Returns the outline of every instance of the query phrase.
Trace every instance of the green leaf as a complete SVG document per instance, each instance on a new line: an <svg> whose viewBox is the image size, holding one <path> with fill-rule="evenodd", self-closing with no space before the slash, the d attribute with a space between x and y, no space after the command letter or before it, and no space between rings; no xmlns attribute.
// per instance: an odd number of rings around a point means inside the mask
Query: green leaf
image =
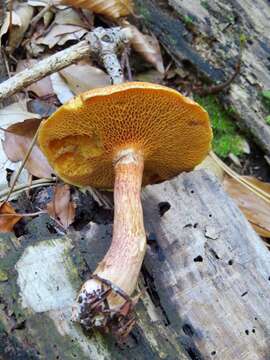
<svg viewBox="0 0 270 360"><path fill-rule="evenodd" d="M265 118L265 122L269 125L270 125L270 115L269 115Z"/></svg>

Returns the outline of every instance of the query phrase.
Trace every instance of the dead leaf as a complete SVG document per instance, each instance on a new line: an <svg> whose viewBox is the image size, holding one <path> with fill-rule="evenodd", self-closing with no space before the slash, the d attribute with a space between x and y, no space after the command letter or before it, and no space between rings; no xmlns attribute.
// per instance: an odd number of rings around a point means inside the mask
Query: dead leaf
<svg viewBox="0 0 270 360"><path fill-rule="evenodd" d="M66 230L74 220L75 216L75 203L71 199L70 193L70 189L69 185L65 184L66 185L57 185L55 188L54 198L52 202L48 203L47 206L48 213L51 217L60 222Z"/></svg>
<svg viewBox="0 0 270 360"><path fill-rule="evenodd" d="M42 118L46 118L53 114L57 109L57 107L58 106L54 105L54 97L51 98L53 99L52 101L48 101L42 100L38 98L30 100L27 105L29 110L30 111L40 115Z"/></svg>
<svg viewBox="0 0 270 360"><path fill-rule="evenodd" d="M11 52L17 48L20 44L24 37L24 35L30 24L34 11L32 7L25 3L19 3L13 3L12 20L12 30L10 34L9 34L7 50ZM5 17L0 33L0 41L3 35L7 33L10 27L10 12L6 12Z"/></svg>
<svg viewBox="0 0 270 360"><path fill-rule="evenodd" d="M50 75L50 77L52 84L54 92L61 103L63 104L73 98L74 96L73 92L72 92L62 76L58 73L54 73Z"/></svg>
<svg viewBox="0 0 270 360"><path fill-rule="evenodd" d="M27 110L27 105L25 100L21 100L20 102L14 103L0 110L0 125L2 129L8 129L11 125L16 124L22 122L27 119L36 118L40 118L39 114L32 113ZM6 174L7 176L7 168L16 172L20 165L20 162L14 163L9 160L3 148L3 141L5 137L5 132L0 130L0 189L6 188L8 184L7 183ZM21 174L18 180L18 183L26 183L28 176L28 172L24 169Z"/></svg>
<svg viewBox="0 0 270 360"><path fill-rule="evenodd" d="M149 62L161 73L164 74L165 71L162 57L158 40L153 36L145 35L140 32L136 27L130 24L126 21L124 21L125 28L131 29L132 37L130 41L133 48L139 53Z"/></svg>
<svg viewBox="0 0 270 360"><path fill-rule="evenodd" d="M79 26L75 25L62 25L54 24L49 32L45 35L40 37L36 40L36 44L41 45L45 45L49 47L50 49L54 47L56 45L64 45L67 41L76 40L80 40L82 36L84 36L88 31Z"/></svg>
<svg viewBox="0 0 270 360"><path fill-rule="evenodd" d="M142 73L139 73L134 76L134 80L136 81L149 82L158 84L162 84L163 83L164 75L162 74L158 71L154 69L151 69L147 71Z"/></svg>
<svg viewBox="0 0 270 360"><path fill-rule="evenodd" d="M76 9L66 8L62 10L57 12L54 20L49 31L44 35L39 36L35 41L36 44L41 45L45 45L52 49L56 45L64 45L67 41L76 40L80 40L89 30L79 14Z"/></svg>
<svg viewBox="0 0 270 360"><path fill-rule="evenodd" d="M224 177L223 185L226 192L232 197L246 217L252 225L257 233L262 236L270 238L270 204L265 201L259 197L243 185L236 180L228 176ZM265 183L260 181L255 178L251 177L244 177L243 178L254 184L261 189L270 194L270 183Z"/></svg>
<svg viewBox="0 0 270 360"><path fill-rule="evenodd" d="M58 11L57 12L55 16L54 23L54 24L63 25L72 25L79 26L83 28L87 28L88 29L85 22L83 20L79 14L77 10L70 8L65 8L65 9Z"/></svg>
<svg viewBox="0 0 270 360"><path fill-rule="evenodd" d="M3 142L3 148L7 156L11 161L16 162L23 160L28 150L32 140L37 130L41 120L34 119L30 119L18 124L13 125L8 128L8 132L5 133L5 139ZM25 168L33 175L40 178L50 178L53 171L48 162L46 158L41 151L37 145L35 145L32 150L28 160L25 165Z"/></svg>
<svg viewBox="0 0 270 360"><path fill-rule="evenodd" d="M110 77L104 72L98 68L86 63L78 63L80 64L75 64L68 67L60 71L60 73L75 96L80 93L84 92L90 89L102 87L110 85Z"/></svg>
<svg viewBox="0 0 270 360"><path fill-rule="evenodd" d="M51 95L54 93L53 90L50 78L48 76L36 82L24 89L25 90L34 92L37 96L41 97ZM38 63L38 60L34 59L27 59L23 60L19 60L17 64L17 67L16 71L17 73L29 68Z"/></svg>
<svg viewBox="0 0 270 360"><path fill-rule="evenodd" d="M4 203L0 204L0 233L5 233L13 231L13 228L16 223L22 218L20 215L16 215L16 213L12 206L11 207L10 203ZM9 216L4 216L4 214L12 214ZM13 215L14 213L14 217Z"/></svg>
<svg viewBox="0 0 270 360"><path fill-rule="evenodd" d="M122 16L125 16L132 13L133 5L132 0L62 0L61 3L67 5L79 8L84 8L90 10L95 13L107 16L113 19L117 19Z"/></svg>

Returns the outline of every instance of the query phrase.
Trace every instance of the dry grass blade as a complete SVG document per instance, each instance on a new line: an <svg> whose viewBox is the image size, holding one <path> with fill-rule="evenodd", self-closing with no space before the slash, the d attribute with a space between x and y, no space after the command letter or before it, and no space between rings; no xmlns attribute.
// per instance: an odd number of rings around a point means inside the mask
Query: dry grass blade
<svg viewBox="0 0 270 360"><path fill-rule="evenodd" d="M224 188L227 193L232 197L251 224L256 232L261 236L265 237L270 238L270 204L258 196L243 184L238 181L230 176L225 176L223 183ZM256 179L257 187L264 187L270 194L270 184L261 182ZM248 178L249 182L253 181L253 178Z"/></svg>
<svg viewBox="0 0 270 360"><path fill-rule="evenodd" d="M237 181L246 187L255 194L259 197L261 198L265 201L270 204L270 193L268 193L262 189L260 188L255 184L243 177L238 174L234 171L228 166L217 156L211 151L210 154L211 158L229 175Z"/></svg>
<svg viewBox="0 0 270 360"><path fill-rule="evenodd" d="M53 185L51 184L55 182L55 180L43 179L38 179L40 180L35 180L30 184L22 184L15 186L12 192L12 196L15 195L17 195L29 189L38 188L36 187L44 186L48 186ZM4 200L11 189L8 188L1 191L0 192L0 202L4 201Z"/></svg>
<svg viewBox="0 0 270 360"><path fill-rule="evenodd" d="M47 211L45 210L41 210L36 212L30 213L13 213L15 214L9 213L0 213L0 218L3 217L33 217L38 215L47 213Z"/></svg>

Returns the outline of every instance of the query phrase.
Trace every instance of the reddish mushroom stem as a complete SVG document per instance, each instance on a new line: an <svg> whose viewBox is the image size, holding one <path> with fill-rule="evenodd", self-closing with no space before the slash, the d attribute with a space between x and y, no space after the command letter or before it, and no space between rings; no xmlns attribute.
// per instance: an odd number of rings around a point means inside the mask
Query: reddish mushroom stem
<svg viewBox="0 0 270 360"><path fill-rule="evenodd" d="M129 295L131 295L135 288L142 261L145 253L146 241L143 219L143 213L140 199L143 168L143 157L133 151L125 151L118 154L115 164L114 204L114 222L112 244L105 257L99 265L95 272L103 278L108 279L117 285Z"/></svg>
<svg viewBox="0 0 270 360"><path fill-rule="evenodd" d="M126 303L126 299L114 288L115 285L129 297L135 290L146 248L146 239L143 221L143 214L140 196L144 163L143 156L130 148L119 152L115 159L114 210L114 222L112 243L107 253L94 272L98 277L89 280L84 284L78 297L78 305L75 310L76 316L87 327L99 326L104 327L109 326L111 321L115 321L115 315L121 315L121 307ZM97 278L100 278L112 284L112 291L107 292L108 288L105 282L103 283Z"/></svg>

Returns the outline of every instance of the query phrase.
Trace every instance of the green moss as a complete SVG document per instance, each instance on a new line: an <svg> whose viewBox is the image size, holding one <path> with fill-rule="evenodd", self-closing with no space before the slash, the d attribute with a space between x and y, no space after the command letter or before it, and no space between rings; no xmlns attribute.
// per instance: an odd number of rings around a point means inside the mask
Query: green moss
<svg viewBox="0 0 270 360"><path fill-rule="evenodd" d="M7 281L8 279L8 274L4 271L0 269L0 282Z"/></svg>
<svg viewBox="0 0 270 360"><path fill-rule="evenodd" d="M269 100L270 102L270 90L264 90L266 91L262 91L262 93L261 93L264 99Z"/></svg>
<svg viewBox="0 0 270 360"><path fill-rule="evenodd" d="M209 6L208 1L204 0L201 0L200 3L207 11L209 8Z"/></svg>
<svg viewBox="0 0 270 360"><path fill-rule="evenodd" d="M232 108L226 110L222 107L216 97L212 95L204 97L195 96L195 100L208 111L211 121L214 135L213 144L213 150L220 156L224 158L228 156L230 152L237 156L243 154L243 146L242 148L243 139L237 132L237 127L234 121L230 115L236 111Z"/></svg>

